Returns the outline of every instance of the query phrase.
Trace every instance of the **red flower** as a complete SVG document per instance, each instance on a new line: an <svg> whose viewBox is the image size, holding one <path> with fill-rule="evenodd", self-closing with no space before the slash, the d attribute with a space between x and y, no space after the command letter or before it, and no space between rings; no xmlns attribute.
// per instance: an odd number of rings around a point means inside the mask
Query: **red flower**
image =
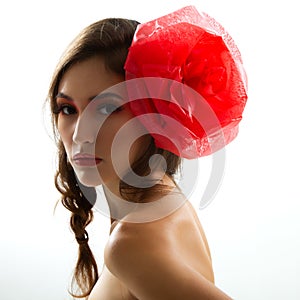
<svg viewBox="0 0 300 300"><path fill-rule="evenodd" d="M170 151L182 157L193 158L209 154L220 149L234 139L238 131L238 127L247 99L246 89L247 89L246 77L239 52L232 39L217 22L206 14L199 14L193 6L188 6L171 14L138 26L124 67L126 71L126 80L143 78L144 85L143 89L147 89L147 97L143 94L140 100L130 102L131 111L139 118L154 138L157 146ZM133 87L128 91L130 99L138 99ZM150 80L149 77L154 77L162 80ZM156 114L155 119L154 117L149 114Z"/></svg>

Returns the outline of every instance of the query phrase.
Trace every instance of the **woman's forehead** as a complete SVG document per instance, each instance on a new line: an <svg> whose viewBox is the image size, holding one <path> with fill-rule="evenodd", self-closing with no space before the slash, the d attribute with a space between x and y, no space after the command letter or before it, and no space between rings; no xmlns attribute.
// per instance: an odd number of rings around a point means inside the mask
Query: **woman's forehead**
<svg viewBox="0 0 300 300"><path fill-rule="evenodd" d="M58 93L66 95L72 99L76 98L81 99L92 99L96 97L100 94L108 89L110 90L110 93L120 94L120 95L124 94L124 87L117 85L125 80L123 76L107 70L101 57L92 57L92 58L75 64L70 67L65 73L60 81L58 85Z"/></svg>

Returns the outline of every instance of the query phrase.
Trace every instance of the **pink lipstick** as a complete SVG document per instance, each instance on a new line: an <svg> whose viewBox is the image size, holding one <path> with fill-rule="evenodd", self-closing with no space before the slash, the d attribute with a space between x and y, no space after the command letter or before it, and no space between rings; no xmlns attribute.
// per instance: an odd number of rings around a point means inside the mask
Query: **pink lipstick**
<svg viewBox="0 0 300 300"><path fill-rule="evenodd" d="M79 153L75 155L74 155L72 159L75 165L80 166L86 167L90 167L98 165L98 164L103 160L93 155L88 154L84 153Z"/></svg>

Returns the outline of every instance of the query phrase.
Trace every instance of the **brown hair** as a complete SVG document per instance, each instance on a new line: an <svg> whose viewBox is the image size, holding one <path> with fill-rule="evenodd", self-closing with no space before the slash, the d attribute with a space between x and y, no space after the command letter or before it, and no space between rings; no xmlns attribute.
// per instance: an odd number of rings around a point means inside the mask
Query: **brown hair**
<svg viewBox="0 0 300 300"><path fill-rule="evenodd" d="M78 258L73 277L73 286L75 283L80 290L80 294L71 293L72 295L79 298L88 297L98 278L98 271L96 262L88 244L88 235L85 228L93 220L93 213L92 209L96 199L96 193L94 188L84 186L77 180L73 169L67 159L66 151L57 131L57 124L56 103L55 98L58 92L58 85L64 73L76 62L85 60L94 56L101 56L104 60L107 69L125 77L124 68L123 68L132 39L138 22L132 20L112 18L108 18L94 23L84 29L73 41L66 50L56 68L50 85L48 98L50 103L52 115L52 124L58 148L58 169L55 176L55 185L57 189L62 195L61 200L63 205L71 212L70 225L74 233L79 246ZM142 177L149 173L149 159L154 154L160 154L166 159L166 173L174 182L174 176L181 162L180 158L174 154L162 149L156 147L153 138L146 152L133 164L132 170ZM119 188L121 196L130 201L139 202L158 191L163 193L167 191L164 186L158 184L153 187L144 189L130 186L121 180Z"/></svg>

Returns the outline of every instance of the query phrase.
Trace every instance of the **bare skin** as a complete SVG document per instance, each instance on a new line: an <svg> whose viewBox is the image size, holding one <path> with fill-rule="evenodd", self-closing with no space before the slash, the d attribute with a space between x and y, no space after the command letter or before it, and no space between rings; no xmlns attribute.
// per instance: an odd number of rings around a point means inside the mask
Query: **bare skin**
<svg viewBox="0 0 300 300"><path fill-rule="evenodd" d="M122 199L114 198L113 193L119 198L119 177L113 167L113 161L122 166L125 150L120 148L116 156L112 157L111 150L113 141L117 133L133 116L128 107L114 110L110 115L111 108L116 108L125 103L120 95L103 92L108 88L121 82L124 78L107 70L101 57L92 57L71 67L64 75L59 85L59 92L56 98L57 104L60 108L58 116L58 129L69 159L79 180L87 186L103 185L110 210L112 216L118 216L118 221L112 221L111 233L105 249L103 271L88 300L163 300L230 299L214 285L214 279L209 248L203 230L196 213L190 203L179 193L172 193L163 199L156 195L161 202L148 199L144 202L159 203L157 207L149 209L140 208L129 211L120 207ZM128 153L131 161L135 161L143 153L143 148L149 144L149 136L141 136L133 145ZM86 159L80 162L73 155L77 153L96 157L97 164L92 165L86 164ZM122 143L135 131L139 132L141 125L137 123L128 128L120 138ZM162 179L163 183L171 188L175 188L173 181L165 175ZM155 218L134 222L130 221L150 213ZM164 211L166 203L170 203L171 210L166 215L160 215L160 210ZM98 126L93 127L94 123L107 117L98 132ZM102 92L102 98L98 100L94 97ZM160 177L154 179L160 181Z"/></svg>
<svg viewBox="0 0 300 300"><path fill-rule="evenodd" d="M187 201L178 209L166 217L152 222L142 223L131 223L124 221L115 221L112 225L110 237L105 248L104 265L103 271L88 300L132 300L136 299L143 300L169 300L183 299L187 300L204 299L231 299L214 285L214 277L209 249L205 234L195 211L191 203Z"/></svg>

